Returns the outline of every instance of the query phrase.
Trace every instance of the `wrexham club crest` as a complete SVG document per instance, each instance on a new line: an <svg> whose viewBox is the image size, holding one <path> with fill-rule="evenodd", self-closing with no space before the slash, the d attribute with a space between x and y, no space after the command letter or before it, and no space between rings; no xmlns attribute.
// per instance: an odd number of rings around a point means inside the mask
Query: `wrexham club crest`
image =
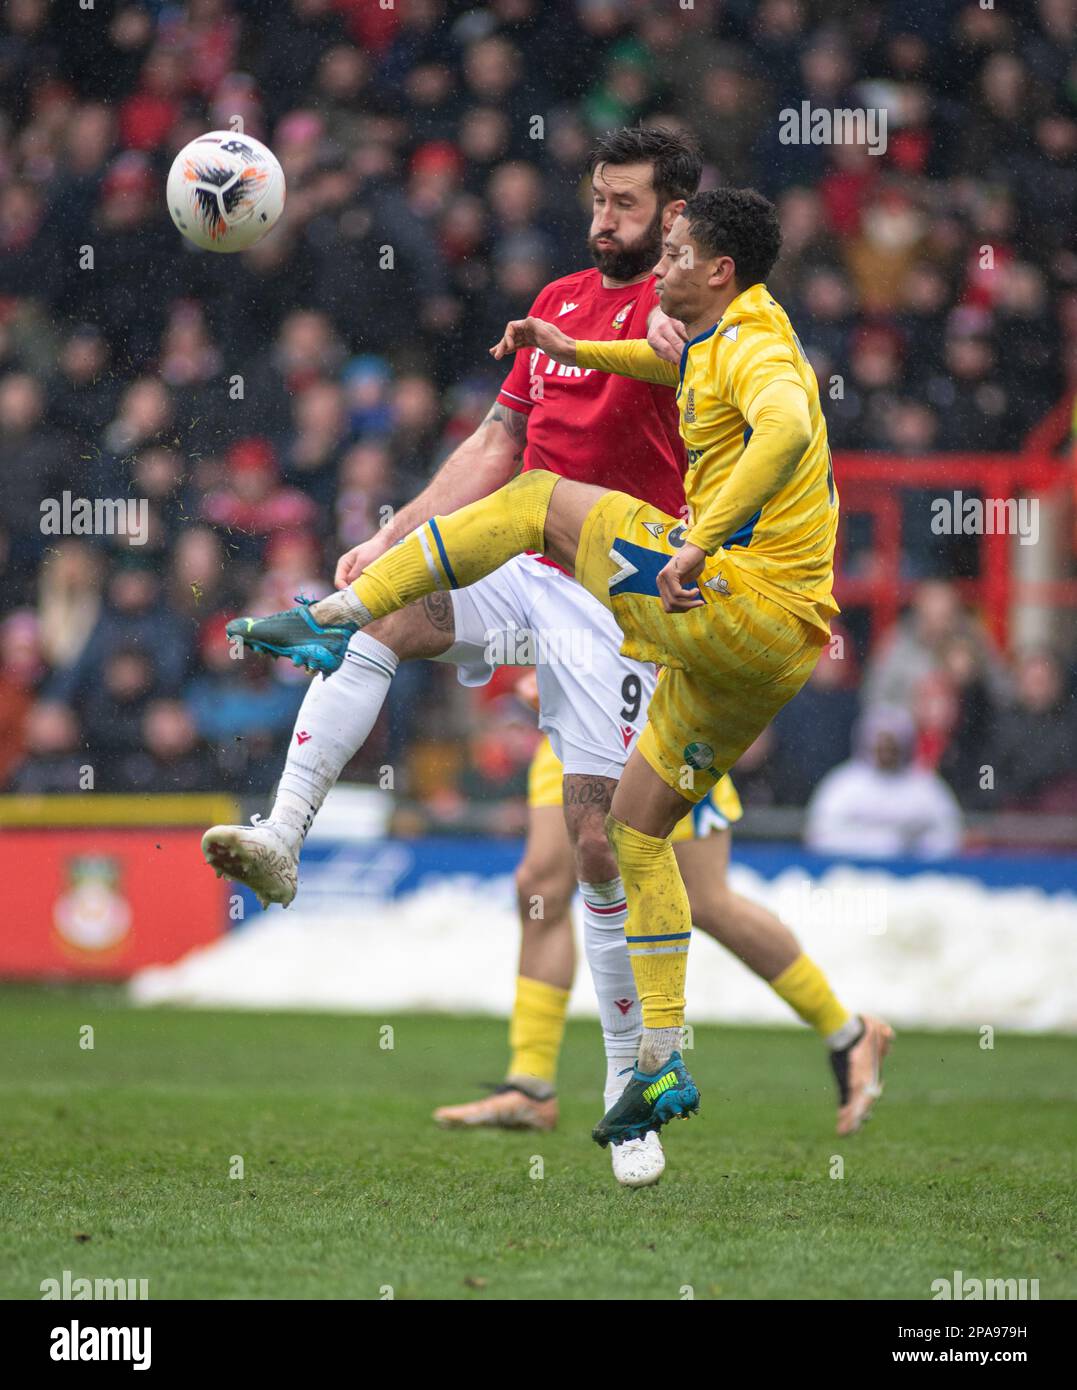
<svg viewBox="0 0 1077 1390"><path fill-rule="evenodd" d="M620 309L612 322L612 328L616 330L620 329L624 324L629 314L634 306L635 300Z"/></svg>
<svg viewBox="0 0 1077 1390"><path fill-rule="evenodd" d="M714 763L715 752L712 746L704 742L692 742L684 748L684 761L687 766L696 770L711 771Z"/></svg>
<svg viewBox="0 0 1077 1390"><path fill-rule="evenodd" d="M67 888L56 900L53 912L54 925L65 948L80 955L98 956L117 948L130 931L132 914L130 905L121 890L119 866L113 858L101 855L72 856L66 867Z"/></svg>

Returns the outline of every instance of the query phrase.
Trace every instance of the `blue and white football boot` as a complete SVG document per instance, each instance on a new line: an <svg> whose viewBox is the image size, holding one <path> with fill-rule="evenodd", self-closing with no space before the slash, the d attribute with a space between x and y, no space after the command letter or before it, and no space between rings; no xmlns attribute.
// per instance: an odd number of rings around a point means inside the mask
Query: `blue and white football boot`
<svg viewBox="0 0 1077 1390"><path fill-rule="evenodd" d="M673 1118L687 1118L698 1112L700 1100L698 1088L685 1067L679 1052L674 1052L667 1062L653 1074L647 1074L634 1067L631 1078L619 1100L610 1108L592 1132L593 1139L602 1147L627 1140L640 1138L650 1131L656 1131Z"/></svg>
<svg viewBox="0 0 1077 1390"><path fill-rule="evenodd" d="M327 675L337 670L342 663L351 637L359 630L357 625L341 624L331 627L321 627L311 615L310 609L315 600L297 596L298 607L261 618L243 617L230 620L226 625L226 634L231 639L239 639L248 647L276 658L290 659L294 665Z"/></svg>

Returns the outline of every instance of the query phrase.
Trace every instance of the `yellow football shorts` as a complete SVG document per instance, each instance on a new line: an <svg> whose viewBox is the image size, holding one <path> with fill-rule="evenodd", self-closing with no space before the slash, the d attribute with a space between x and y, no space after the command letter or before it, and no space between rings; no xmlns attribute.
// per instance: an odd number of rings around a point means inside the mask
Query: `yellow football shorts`
<svg viewBox="0 0 1077 1390"><path fill-rule="evenodd" d="M713 831L724 830L744 815L739 797L731 778L727 775L675 827L671 838L675 843L705 836ZM528 783L528 803L530 807L561 807L563 770L548 738L543 738L531 762Z"/></svg>
<svg viewBox="0 0 1077 1390"><path fill-rule="evenodd" d="M623 655L663 666L648 712L648 721L639 741L639 751L664 782L690 801L700 802L808 679L828 638L826 634L745 584L729 551L720 550L708 558L698 581L705 605L679 614L666 613L657 590L657 576L684 540L686 524L624 493L611 492L591 509L582 527L576 562L576 578L613 613L624 634Z"/></svg>

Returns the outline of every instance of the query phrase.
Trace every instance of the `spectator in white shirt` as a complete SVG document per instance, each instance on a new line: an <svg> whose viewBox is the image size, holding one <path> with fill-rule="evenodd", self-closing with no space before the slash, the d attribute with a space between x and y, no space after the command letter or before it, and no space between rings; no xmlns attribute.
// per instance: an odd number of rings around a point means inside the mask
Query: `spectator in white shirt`
<svg viewBox="0 0 1077 1390"><path fill-rule="evenodd" d="M962 835L960 806L944 780L934 772L911 762L916 730L911 716L901 708L882 705L868 711L859 723L855 756L824 775L808 804L805 837L807 847L822 853L874 858L919 857L936 860L959 852Z"/></svg>

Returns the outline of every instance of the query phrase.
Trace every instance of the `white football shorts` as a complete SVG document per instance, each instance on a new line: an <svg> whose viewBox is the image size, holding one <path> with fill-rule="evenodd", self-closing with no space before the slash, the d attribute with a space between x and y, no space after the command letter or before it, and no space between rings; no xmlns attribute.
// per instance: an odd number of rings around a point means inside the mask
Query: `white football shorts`
<svg viewBox="0 0 1077 1390"><path fill-rule="evenodd" d="M451 592L454 610L456 643L438 659L458 665L458 680L467 687L487 684L498 665L535 666L538 680L541 730L547 733L566 774L588 774L620 779L626 760L646 722L647 707L656 683L656 668L620 655L623 634L610 612L579 584L558 569L534 557L521 554L475 584Z"/></svg>

